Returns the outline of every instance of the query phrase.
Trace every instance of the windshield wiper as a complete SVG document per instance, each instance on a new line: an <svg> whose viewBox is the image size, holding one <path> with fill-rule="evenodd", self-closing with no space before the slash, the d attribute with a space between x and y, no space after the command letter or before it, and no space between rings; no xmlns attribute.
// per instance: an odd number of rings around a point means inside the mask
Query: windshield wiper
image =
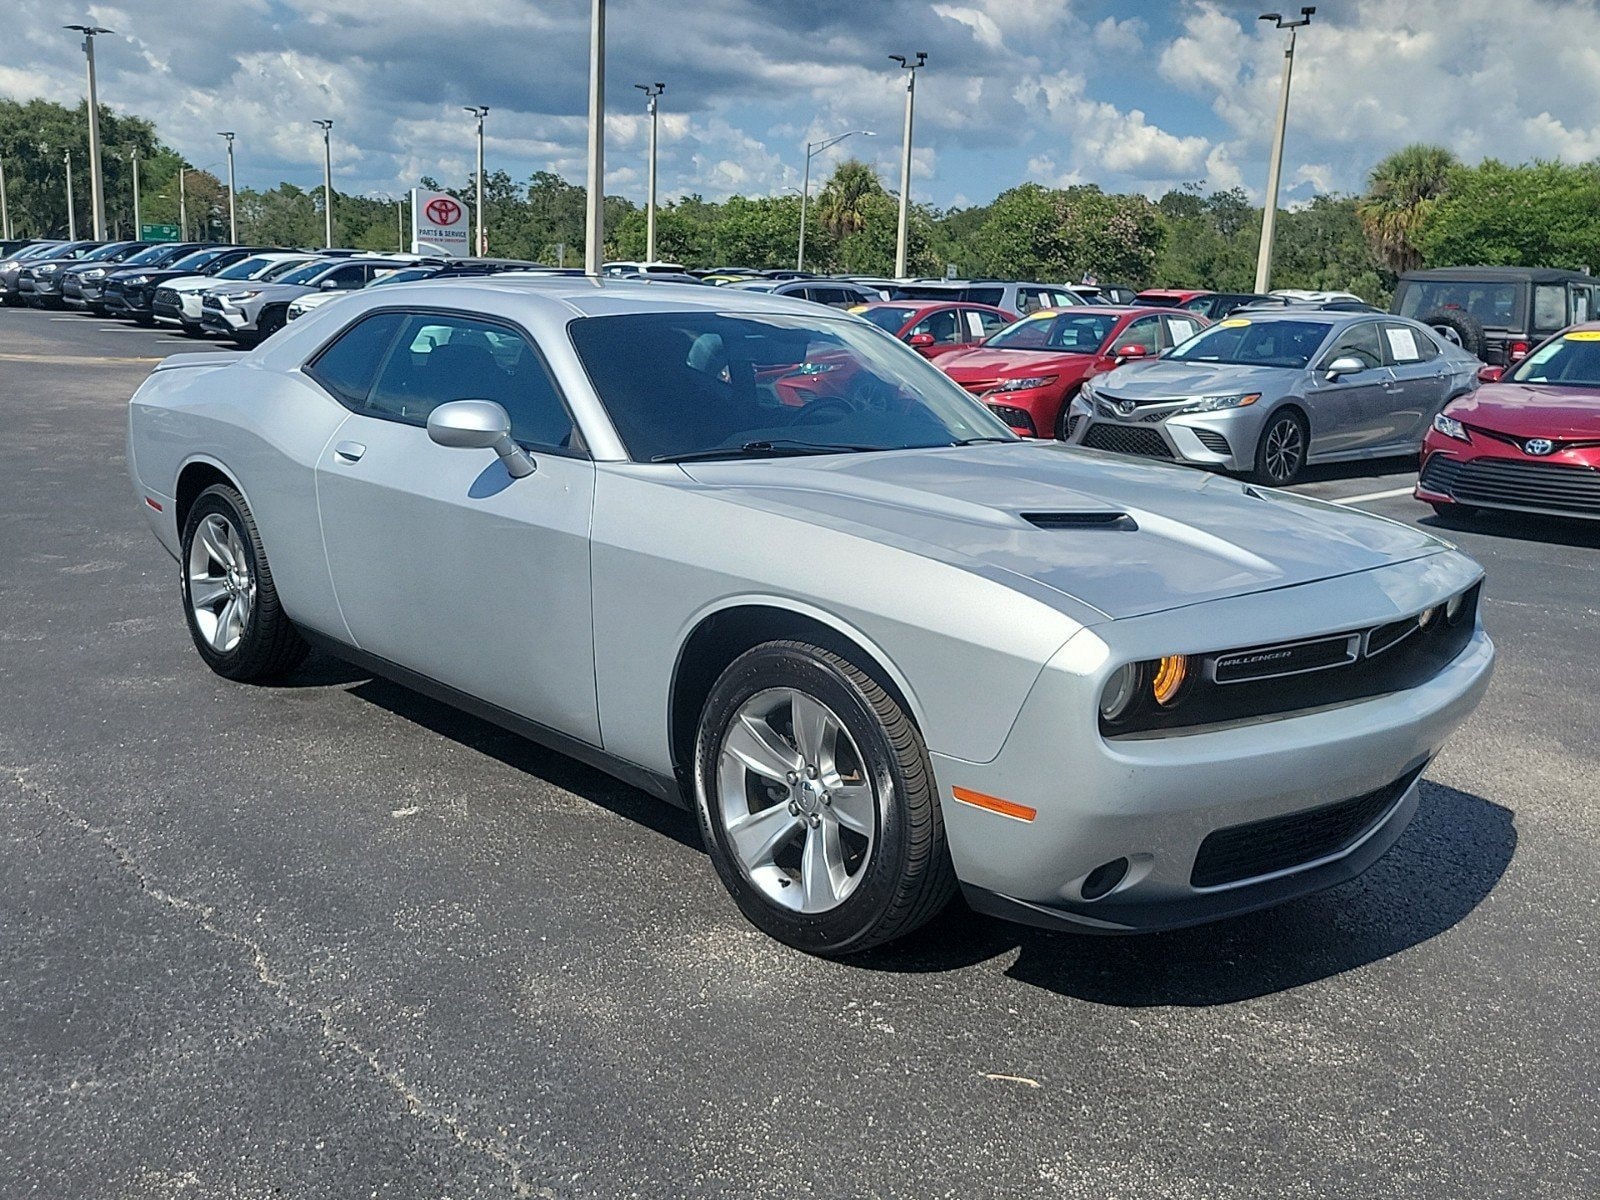
<svg viewBox="0 0 1600 1200"><path fill-rule="evenodd" d="M848 452L872 452L895 448L889 447L849 444L815 443L786 439L749 441L737 447L725 446L673 454L656 455L649 460L653 463L700 461L713 459L764 456L791 456Z"/></svg>
<svg viewBox="0 0 1600 1200"><path fill-rule="evenodd" d="M1013 437L991 436L976 436L951 442L950 445L958 447L989 443L1007 443L1021 439Z"/></svg>

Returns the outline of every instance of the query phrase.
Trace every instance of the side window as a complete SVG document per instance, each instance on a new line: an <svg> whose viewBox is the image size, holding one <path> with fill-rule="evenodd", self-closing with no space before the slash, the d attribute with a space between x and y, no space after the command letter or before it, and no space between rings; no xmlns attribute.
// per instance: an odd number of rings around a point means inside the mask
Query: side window
<svg viewBox="0 0 1600 1200"><path fill-rule="evenodd" d="M973 302L1001 307L1004 296L1003 289L996 287L973 287L968 289L964 298Z"/></svg>
<svg viewBox="0 0 1600 1200"><path fill-rule="evenodd" d="M1114 338L1114 350L1120 350L1122 346L1137 345L1142 347L1152 356L1160 350L1160 318L1156 316L1141 317L1130 324Z"/></svg>
<svg viewBox="0 0 1600 1200"><path fill-rule="evenodd" d="M575 441L574 425L542 360L520 333L501 325L452 314L407 314L367 401L364 414L423 426L435 406L457 399L486 399L501 404L511 417L513 439L531 448L569 450Z"/></svg>
<svg viewBox="0 0 1600 1200"><path fill-rule="evenodd" d="M1567 325L1566 310L1566 288L1561 285L1541 285L1534 287L1533 314L1533 329L1537 332L1553 332Z"/></svg>
<svg viewBox="0 0 1600 1200"><path fill-rule="evenodd" d="M1580 323L1589 320L1591 305L1591 288L1587 286L1575 286L1572 292L1573 322Z"/></svg>
<svg viewBox="0 0 1600 1200"><path fill-rule="evenodd" d="M913 336L920 333L932 334L935 345L946 345L957 344L963 340L960 324L960 310L944 309L931 314L915 326L911 332Z"/></svg>
<svg viewBox="0 0 1600 1200"><path fill-rule="evenodd" d="M977 310L972 313L981 328L980 336L985 338L1012 323L999 313Z"/></svg>
<svg viewBox="0 0 1600 1200"><path fill-rule="evenodd" d="M1017 311L1020 315L1025 315L1047 306L1047 297L1042 290L1034 288L1023 288L1018 290Z"/></svg>
<svg viewBox="0 0 1600 1200"><path fill-rule="evenodd" d="M364 284L366 277L365 273L366 268L358 264L344 266L324 276L317 286L321 287L331 281L337 290L351 290L360 288Z"/></svg>
<svg viewBox="0 0 1600 1200"><path fill-rule="evenodd" d="M384 356L405 318L402 313L387 312L366 317L347 329L317 355L304 370L345 405L359 409L364 405Z"/></svg>
<svg viewBox="0 0 1600 1200"><path fill-rule="evenodd" d="M1199 328L1199 322L1191 318L1178 316L1170 316L1165 319L1172 346L1182 343L1197 332Z"/></svg>
<svg viewBox="0 0 1600 1200"><path fill-rule="evenodd" d="M1347 329L1336 341L1324 358L1325 363L1341 357L1352 356L1361 360L1367 370L1383 365L1384 355L1379 340L1379 331L1377 322L1362 322Z"/></svg>
<svg viewBox="0 0 1600 1200"><path fill-rule="evenodd" d="M1428 361L1438 356L1437 346L1425 335L1408 326L1397 323L1385 323L1383 327L1384 343L1388 353L1388 360L1394 365L1409 365Z"/></svg>

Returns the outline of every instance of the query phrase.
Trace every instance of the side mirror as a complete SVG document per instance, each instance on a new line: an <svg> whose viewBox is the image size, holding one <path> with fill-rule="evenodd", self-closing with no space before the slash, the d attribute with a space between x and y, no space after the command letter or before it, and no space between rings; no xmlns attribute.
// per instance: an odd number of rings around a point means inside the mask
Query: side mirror
<svg viewBox="0 0 1600 1200"><path fill-rule="evenodd" d="M1483 383L1497 383L1503 378L1504 368L1500 366L1487 365L1480 368L1477 373L1478 380Z"/></svg>
<svg viewBox="0 0 1600 1200"><path fill-rule="evenodd" d="M513 478L522 478L532 474L536 469L533 461L511 437L511 420L505 409L493 401L478 399L463 399L442 404L431 411L427 423L428 437L436 444L450 448L494 450Z"/></svg>
<svg viewBox="0 0 1600 1200"><path fill-rule="evenodd" d="M1358 373L1367 369L1367 364L1357 357L1352 355L1345 355L1334 359L1325 365L1325 378L1330 382L1336 382L1341 376Z"/></svg>
<svg viewBox="0 0 1600 1200"><path fill-rule="evenodd" d="M1116 349L1115 358L1119 364L1128 360L1145 358L1149 356L1149 351L1143 345L1135 344L1127 344Z"/></svg>
<svg viewBox="0 0 1600 1200"><path fill-rule="evenodd" d="M322 281L319 285L319 290L324 291L332 291L340 289L340 285L337 280L330 279Z"/></svg>
<svg viewBox="0 0 1600 1200"><path fill-rule="evenodd" d="M910 346L917 348L924 348L933 346L936 340L933 334L925 333L914 333L908 337L907 341Z"/></svg>

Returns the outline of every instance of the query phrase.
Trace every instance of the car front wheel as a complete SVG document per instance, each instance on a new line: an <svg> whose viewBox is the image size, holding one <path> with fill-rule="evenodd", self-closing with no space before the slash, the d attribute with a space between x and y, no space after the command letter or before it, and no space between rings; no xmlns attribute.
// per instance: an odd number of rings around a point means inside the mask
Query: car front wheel
<svg viewBox="0 0 1600 1200"><path fill-rule="evenodd" d="M839 955L861 951L904 935L938 914L956 889L926 750L916 726L890 693L854 663L830 651L798 641L777 641L756 647L734 661L716 682L703 710L697 738L695 788L701 831L713 865L746 918L774 938L812 954Z"/></svg>
<svg viewBox="0 0 1600 1200"><path fill-rule="evenodd" d="M197 651L213 672L241 683L267 681L285 676L301 663L309 649L280 606L258 530L244 498L233 488L219 484L206 489L193 504L185 521L181 547L182 587L186 620Z"/></svg>
<svg viewBox="0 0 1600 1200"><path fill-rule="evenodd" d="M1259 438L1251 477L1255 482L1280 487L1293 483L1305 465L1309 436L1305 420L1295 411L1287 409L1272 415Z"/></svg>

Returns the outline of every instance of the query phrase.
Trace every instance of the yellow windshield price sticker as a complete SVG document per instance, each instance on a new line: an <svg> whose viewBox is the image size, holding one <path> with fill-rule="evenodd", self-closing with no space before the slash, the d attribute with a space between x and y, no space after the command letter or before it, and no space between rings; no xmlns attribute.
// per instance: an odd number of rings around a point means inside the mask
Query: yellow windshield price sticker
<svg viewBox="0 0 1600 1200"><path fill-rule="evenodd" d="M1247 319L1237 318L1230 318L1220 322L1218 327L1225 328L1235 328L1248 326L1252 323Z"/></svg>
<svg viewBox="0 0 1600 1200"><path fill-rule="evenodd" d="M1564 340L1570 341L1593 342L1600 341L1600 330L1579 330L1564 334Z"/></svg>

